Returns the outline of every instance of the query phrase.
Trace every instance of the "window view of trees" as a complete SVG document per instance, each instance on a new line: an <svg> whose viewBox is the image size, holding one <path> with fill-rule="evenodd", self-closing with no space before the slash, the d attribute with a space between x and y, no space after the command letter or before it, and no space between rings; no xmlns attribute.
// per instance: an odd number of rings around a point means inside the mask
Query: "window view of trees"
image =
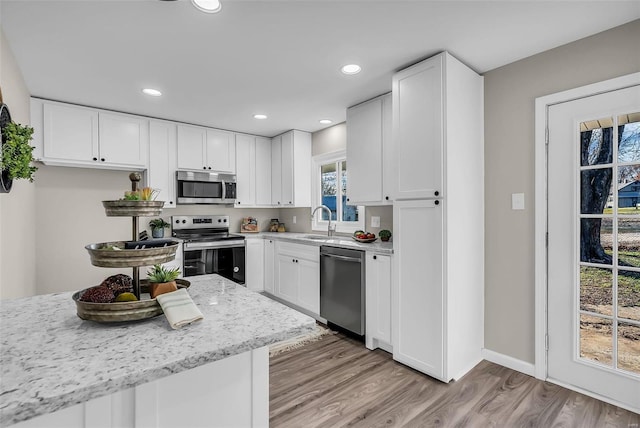
<svg viewBox="0 0 640 428"><path fill-rule="evenodd" d="M339 217L342 222L358 222L358 213L357 206L347 205L347 181L348 177L346 160L342 160L326 164L321 166L321 177L320 177L322 193L322 204L327 206L331 211L332 221L336 221ZM327 221L329 216L323 210L322 215L322 220Z"/></svg>

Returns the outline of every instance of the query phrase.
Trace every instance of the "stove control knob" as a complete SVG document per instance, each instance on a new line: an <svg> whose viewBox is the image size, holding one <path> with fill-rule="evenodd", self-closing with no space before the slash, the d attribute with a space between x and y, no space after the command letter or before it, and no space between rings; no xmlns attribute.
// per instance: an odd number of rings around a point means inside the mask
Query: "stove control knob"
<svg viewBox="0 0 640 428"><path fill-rule="evenodd" d="M175 223L178 224L180 223L180 220L176 220Z"/></svg>
<svg viewBox="0 0 640 428"><path fill-rule="evenodd" d="M182 222L184 224L186 224L187 221L183 219Z"/></svg>
<svg viewBox="0 0 640 428"><path fill-rule="evenodd" d="M239 267L234 267L234 270L233 268L234 273L240 272L238 271L240 270Z"/></svg>
<svg viewBox="0 0 640 428"><path fill-rule="evenodd" d="M220 219L218 219L218 222L220 223L223 221Z"/></svg>
<svg viewBox="0 0 640 428"><path fill-rule="evenodd" d="M222 221L226 223L227 221L227 219L225 219Z"/></svg>

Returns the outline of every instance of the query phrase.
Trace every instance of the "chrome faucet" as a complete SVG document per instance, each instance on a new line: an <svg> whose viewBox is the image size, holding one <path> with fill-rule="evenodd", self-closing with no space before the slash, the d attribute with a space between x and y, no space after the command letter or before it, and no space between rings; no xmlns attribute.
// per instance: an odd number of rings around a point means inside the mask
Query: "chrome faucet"
<svg viewBox="0 0 640 428"><path fill-rule="evenodd" d="M332 236L336 229L335 224L332 225L331 219L332 213L330 209L325 205L318 205L313 211L311 215L311 220L313 220L315 213L320 209L326 210L328 214L328 230L327 232L328 236Z"/></svg>

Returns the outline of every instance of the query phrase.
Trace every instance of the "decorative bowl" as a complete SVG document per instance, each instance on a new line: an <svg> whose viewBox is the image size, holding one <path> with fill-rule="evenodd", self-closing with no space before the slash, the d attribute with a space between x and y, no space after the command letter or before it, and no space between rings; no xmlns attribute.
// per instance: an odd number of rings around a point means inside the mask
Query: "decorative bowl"
<svg viewBox="0 0 640 428"><path fill-rule="evenodd" d="M125 322L142 320L154 317L163 313L162 309L156 299L144 298L138 301L119 302L109 303L100 303L84 302L79 300L80 296L88 289L83 289L73 294L72 298L76 304L78 317L82 319L105 323ZM189 281L182 279L176 279L176 285L180 288L187 288L191 285ZM148 281L145 279L140 281L141 293L147 293L148 298Z"/></svg>
<svg viewBox="0 0 640 428"><path fill-rule="evenodd" d="M132 249L125 249L127 243L123 241L110 242L90 244L85 247L90 255L92 265L100 267L116 267L114 268L149 266L163 263L171 261L175 259L175 254L180 242L175 240L168 240L169 244L165 246L152 248ZM149 240L150 244L154 240Z"/></svg>
<svg viewBox="0 0 640 428"><path fill-rule="evenodd" d="M159 216L161 213L164 205L164 201L147 201L125 200L117 200L115 201L102 201L107 216Z"/></svg>

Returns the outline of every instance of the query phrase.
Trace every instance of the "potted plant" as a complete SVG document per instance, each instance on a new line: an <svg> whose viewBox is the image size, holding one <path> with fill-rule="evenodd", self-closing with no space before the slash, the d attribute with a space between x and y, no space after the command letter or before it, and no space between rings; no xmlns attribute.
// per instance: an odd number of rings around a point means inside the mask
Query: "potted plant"
<svg viewBox="0 0 640 428"><path fill-rule="evenodd" d="M165 228L169 228L170 224L165 221L161 218L156 218L158 219L154 219L150 220L149 225L151 229L153 238L163 238L164 236L164 230Z"/></svg>
<svg viewBox="0 0 640 428"><path fill-rule="evenodd" d="M29 143L32 139L32 135L34 131L32 127L24 126L14 122L8 122L2 129L2 148L0 154L0 169L2 172L0 180L0 191L6 193L10 191L13 179L27 179L33 183L33 174L38 169L30 164L34 161L32 154L34 148Z"/></svg>
<svg viewBox="0 0 640 428"><path fill-rule="evenodd" d="M176 280L180 274L179 268L171 269L165 267L161 265L154 265L147 273L147 279L149 283L149 289L150 297L153 299L159 295L177 290Z"/></svg>
<svg viewBox="0 0 640 428"><path fill-rule="evenodd" d="M384 229L379 232L379 234L378 234L382 241L389 241L392 235L391 231Z"/></svg>

